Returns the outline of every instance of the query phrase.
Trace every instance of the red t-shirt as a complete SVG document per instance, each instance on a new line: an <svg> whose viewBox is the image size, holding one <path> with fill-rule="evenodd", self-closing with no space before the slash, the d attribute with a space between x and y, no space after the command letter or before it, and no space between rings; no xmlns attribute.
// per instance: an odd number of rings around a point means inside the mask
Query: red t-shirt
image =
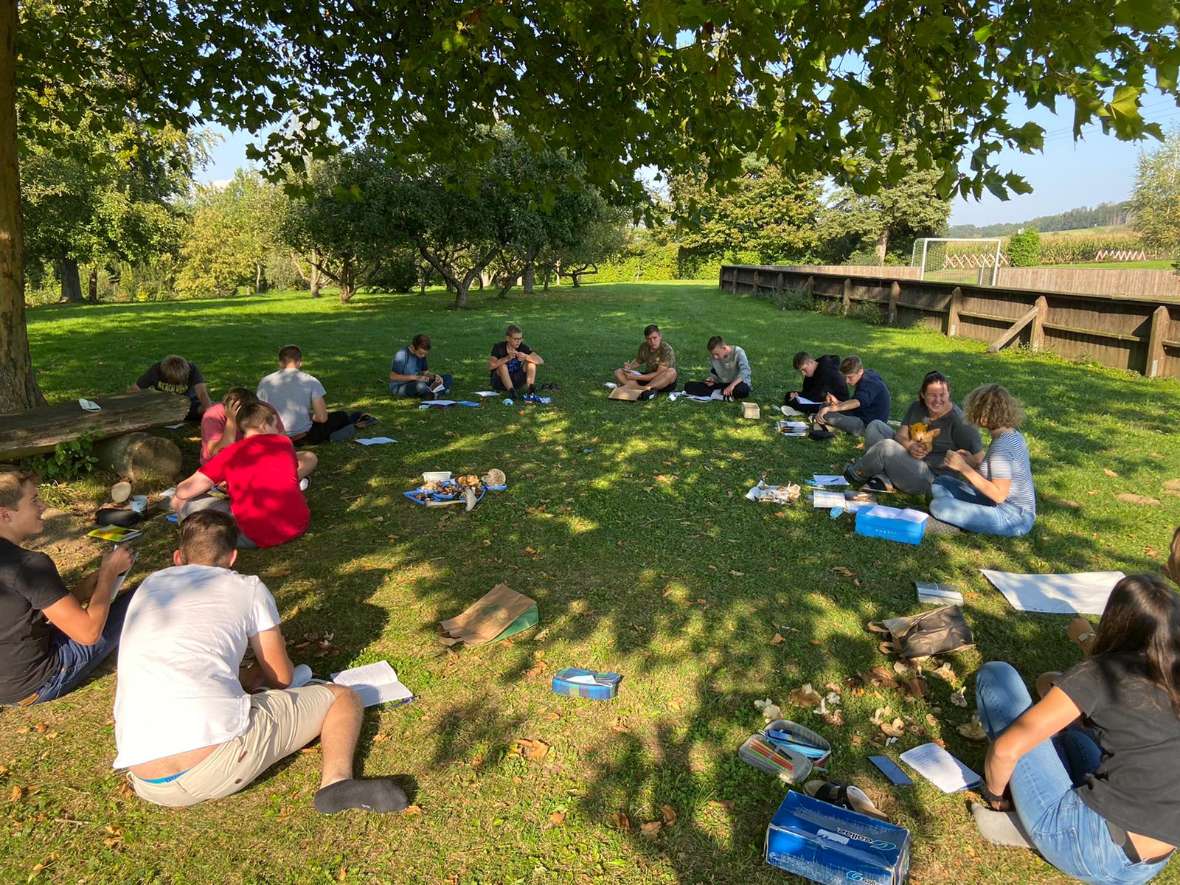
<svg viewBox="0 0 1180 885"><path fill-rule="evenodd" d="M220 440L224 434L227 423L226 409L224 403L213 403L203 414L201 421L201 440L200 463L205 464L213 455L212 446ZM278 427L278 431L282 433L284 429L281 419L272 407Z"/></svg>
<svg viewBox="0 0 1180 885"><path fill-rule="evenodd" d="M262 434L244 438L222 450L200 468L200 472L215 484L226 483L232 512L242 532L259 547L270 547L292 540L306 531L310 520L310 513L303 495L299 488L295 450L290 438L279 434Z"/></svg>

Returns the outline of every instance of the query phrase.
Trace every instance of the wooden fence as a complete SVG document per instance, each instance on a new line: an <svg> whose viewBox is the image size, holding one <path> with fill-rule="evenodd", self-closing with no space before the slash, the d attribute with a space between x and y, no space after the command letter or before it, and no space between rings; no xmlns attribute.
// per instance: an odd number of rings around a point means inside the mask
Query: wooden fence
<svg viewBox="0 0 1180 885"><path fill-rule="evenodd" d="M1180 298L1180 273L1167 270L1097 268L1015 268L1001 267L997 274L997 286L1055 292L1152 298Z"/></svg>
<svg viewBox="0 0 1180 885"><path fill-rule="evenodd" d="M920 325L941 330L944 334L991 342L993 351L1016 341L1036 350L1048 350L1070 359L1089 359L1108 366L1138 371L1150 377L1180 377L1180 299L1105 296L1075 293L1061 293L1002 286L991 287L899 278L887 267L888 275L867 276L849 273L852 268L839 268L839 273L821 273L801 267L722 265L719 284L724 291L773 298L791 290L808 292L813 298L840 303L844 314L855 304L875 304L885 322L903 325Z"/></svg>

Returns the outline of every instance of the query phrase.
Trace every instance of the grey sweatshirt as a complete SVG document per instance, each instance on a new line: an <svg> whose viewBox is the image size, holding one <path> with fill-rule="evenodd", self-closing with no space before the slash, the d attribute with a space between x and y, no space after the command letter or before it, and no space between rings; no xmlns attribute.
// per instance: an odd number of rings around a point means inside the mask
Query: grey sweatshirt
<svg viewBox="0 0 1180 885"><path fill-rule="evenodd" d="M752 387L750 366L744 349L738 346L732 346L729 356L720 360L711 356L711 373L722 385L726 385L738 378Z"/></svg>

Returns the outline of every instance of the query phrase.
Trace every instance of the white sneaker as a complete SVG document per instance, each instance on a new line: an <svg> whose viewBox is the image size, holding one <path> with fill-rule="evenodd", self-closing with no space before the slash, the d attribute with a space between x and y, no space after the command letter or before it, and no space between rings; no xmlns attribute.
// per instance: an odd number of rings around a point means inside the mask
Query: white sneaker
<svg viewBox="0 0 1180 885"><path fill-rule="evenodd" d="M306 491L310 485L308 477L302 477L299 482L299 487L301 491Z"/></svg>

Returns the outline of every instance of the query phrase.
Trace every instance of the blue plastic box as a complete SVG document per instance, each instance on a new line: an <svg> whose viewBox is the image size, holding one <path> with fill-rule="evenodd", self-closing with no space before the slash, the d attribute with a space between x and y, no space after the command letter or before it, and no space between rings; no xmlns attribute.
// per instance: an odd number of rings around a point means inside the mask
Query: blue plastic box
<svg viewBox="0 0 1180 885"><path fill-rule="evenodd" d="M816 882L840 885L853 881L878 885L899 885L905 881L910 864L910 833L904 828L791 791L776 812L767 831L765 857L768 864Z"/></svg>
<svg viewBox="0 0 1180 885"><path fill-rule="evenodd" d="M552 680L552 690L556 693L568 696L586 698L596 700L609 700L616 697L619 684L622 678L621 674L610 672L600 672L579 668L564 668L556 673ZM593 683L582 681L574 681L574 677L593 678Z"/></svg>
<svg viewBox="0 0 1180 885"><path fill-rule="evenodd" d="M915 545L921 543L929 515L915 510L875 505L875 506L858 510L855 519L855 530L857 534Z"/></svg>

